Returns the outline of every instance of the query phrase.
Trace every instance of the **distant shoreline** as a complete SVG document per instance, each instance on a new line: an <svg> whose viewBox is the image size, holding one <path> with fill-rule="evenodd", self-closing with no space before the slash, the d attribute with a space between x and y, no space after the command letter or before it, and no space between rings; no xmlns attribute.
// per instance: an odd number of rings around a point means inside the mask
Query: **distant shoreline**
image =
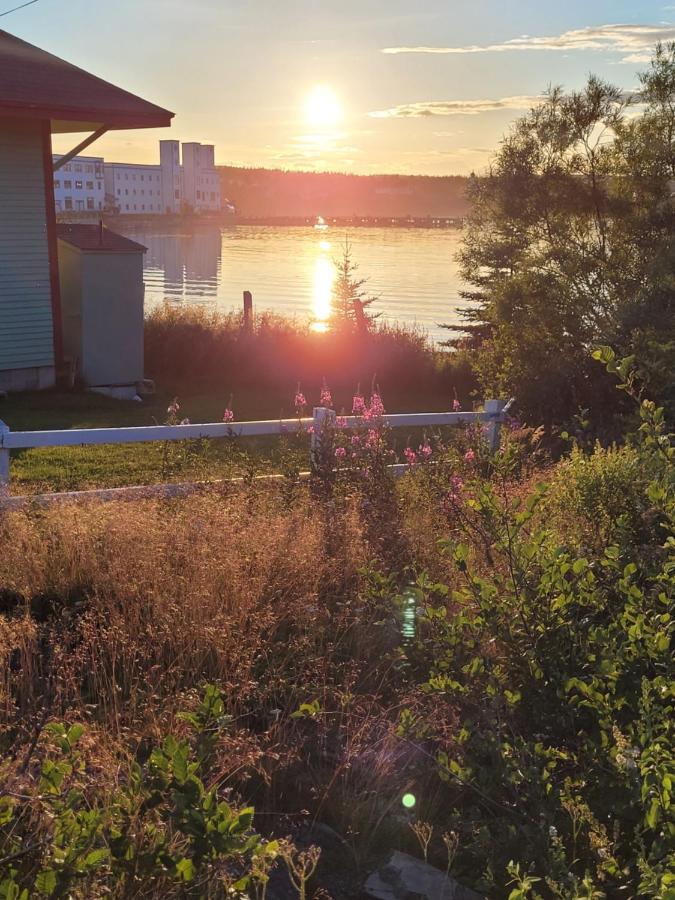
<svg viewBox="0 0 675 900"><path fill-rule="evenodd" d="M229 227L244 226L275 227L314 227L322 231L322 225L317 225L317 217L284 216L272 217L250 217L234 215L132 215L119 215L102 212L90 213L77 212L68 214L60 213L57 217L58 222L77 223L97 223L102 220L106 226L112 229L133 224L148 227L155 225L165 227L170 225L181 226L189 225L194 226L216 225ZM325 218L325 227L343 227L362 228L373 227L388 228L450 229L461 228L465 220L459 217L449 217L430 216L426 217L342 216Z"/></svg>

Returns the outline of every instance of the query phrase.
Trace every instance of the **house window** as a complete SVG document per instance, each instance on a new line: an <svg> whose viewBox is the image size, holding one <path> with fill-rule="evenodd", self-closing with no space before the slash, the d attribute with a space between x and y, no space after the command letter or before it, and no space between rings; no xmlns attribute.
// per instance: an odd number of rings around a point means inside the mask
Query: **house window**
<svg viewBox="0 0 675 900"><path fill-rule="evenodd" d="M86 184L86 189L88 190L92 190L94 189L94 185L93 181L87 181Z"/></svg>
<svg viewBox="0 0 675 900"><path fill-rule="evenodd" d="M129 204L126 204L125 208L128 212L129 208Z"/></svg>
<svg viewBox="0 0 675 900"><path fill-rule="evenodd" d="M140 176L140 180L143 181L144 181L144 176L142 173Z"/></svg>
<svg viewBox="0 0 675 900"><path fill-rule="evenodd" d="M77 172L82 172L82 165L80 164L75 164L74 170Z"/></svg>
<svg viewBox="0 0 675 900"><path fill-rule="evenodd" d="M90 210L94 210L95 208L95 202L93 197L87 197L86 203L87 205L87 209Z"/></svg>
<svg viewBox="0 0 675 900"><path fill-rule="evenodd" d="M72 189L72 181L70 180L64 180L64 187L67 191L68 190Z"/></svg>
<svg viewBox="0 0 675 900"><path fill-rule="evenodd" d="M125 173L125 180L128 180L129 176L128 177L128 173Z"/></svg>
<svg viewBox="0 0 675 900"><path fill-rule="evenodd" d="M82 189L83 185L83 182L80 180L76 180L75 183L75 189Z"/></svg>
<svg viewBox="0 0 675 900"><path fill-rule="evenodd" d="M89 164L85 166L85 172L89 174L93 174L94 169L93 165L92 165Z"/></svg>
<svg viewBox="0 0 675 900"><path fill-rule="evenodd" d="M77 210L84 210L84 201L79 199L77 200L76 201L76 206Z"/></svg>
<svg viewBox="0 0 675 900"><path fill-rule="evenodd" d="M143 211L145 211L145 204L143 204L141 208L142 208Z"/></svg>
<svg viewBox="0 0 675 900"><path fill-rule="evenodd" d="M120 196L121 196L121 189L118 188L117 191L117 195Z"/></svg>
<svg viewBox="0 0 675 900"><path fill-rule="evenodd" d="M54 184L55 189L60 189L61 183L60 185L60 180L56 180L55 179Z"/></svg>
<svg viewBox="0 0 675 900"><path fill-rule="evenodd" d="M175 199L178 200L180 195L178 190L175 190Z"/></svg>
<svg viewBox="0 0 675 900"><path fill-rule="evenodd" d="M67 164L63 167L64 169L64 171L70 172L71 170L71 164Z"/></svg>
<svg viewBox="0 0 675 900"><path fill-rule="evenodd" d="M125 189L125 195L129 196L128 195L129 193L128 189Z"/></svg>
<svg viewBox="0 0 675 900"><path fill-rule="evenodd" d="M97 181L97 189L100 191L102 186L101 181Z"/></svg>
<svg viewBox="0 0 675 900"><path fill-rule="evenodd" d="M65 205L65 209L68 210L72 210L73 206L72 197L65 197L64 203Z"/></svg>

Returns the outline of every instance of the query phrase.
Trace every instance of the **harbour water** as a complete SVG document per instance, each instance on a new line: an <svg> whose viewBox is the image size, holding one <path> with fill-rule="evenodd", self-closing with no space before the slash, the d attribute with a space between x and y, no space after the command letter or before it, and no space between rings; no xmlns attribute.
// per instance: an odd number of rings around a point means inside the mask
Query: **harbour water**
<svg viewBox="0 0 675 900"><path fill-rule="evenodd" d="M457 309L467 303L458 296L462 285L455 257L462 237L458 229L438 229L363 227L349 229L301 227L252 226L225 227L201 225L182 228L158 226L152 229L140 224L124 227L124 233L148 247L145 259L146 309L160 303L199 304L225 311L241 309L243 290L251 290L256 311L270 310L310 322L318 331L330 328L331 301L336 261L342 256L345 240L351 245L352 259L358 266L358 276L367 280L366 291L379 299L370 309L381 313L383 320L419 326L436 342L449 337L440 324L458 322Z"/></svg>

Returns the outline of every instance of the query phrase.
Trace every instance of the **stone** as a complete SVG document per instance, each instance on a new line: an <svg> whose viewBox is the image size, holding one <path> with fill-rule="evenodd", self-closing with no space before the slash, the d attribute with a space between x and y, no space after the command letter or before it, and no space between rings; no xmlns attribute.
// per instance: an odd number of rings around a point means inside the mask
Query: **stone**
<svg viewBox="0 0 675 900"><path fill-rule="evenodd" d="M365 895L376 900L481 900L481 896L472 890L460 885L455 879L423 861L396 850L386 863L368 877L364 887Z"/></svg>

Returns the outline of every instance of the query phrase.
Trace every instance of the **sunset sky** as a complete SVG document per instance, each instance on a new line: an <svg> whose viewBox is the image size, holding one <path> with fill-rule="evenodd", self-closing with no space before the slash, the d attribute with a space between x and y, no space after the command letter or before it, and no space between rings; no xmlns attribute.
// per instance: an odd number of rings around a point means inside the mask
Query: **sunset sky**
<svg viewBox="0 0 675 900"><path fill-rule="evenodd" d="M0 27L176 112L172 129L114 133L98 141L89 151L117 161L158 162L157 140L164 137L215 143L218 164L372 172L462 174L484 167L504 130L550 83L579 88L590 70L626 88L636 87L636 74L657 39L675 39L675 5L656 0L383 0L207 0L95 0L44 0L0 19ZM68 137L55 143L56 150L68 150L72 142ZM16 4L7 0L0 11Z"/></svg>

